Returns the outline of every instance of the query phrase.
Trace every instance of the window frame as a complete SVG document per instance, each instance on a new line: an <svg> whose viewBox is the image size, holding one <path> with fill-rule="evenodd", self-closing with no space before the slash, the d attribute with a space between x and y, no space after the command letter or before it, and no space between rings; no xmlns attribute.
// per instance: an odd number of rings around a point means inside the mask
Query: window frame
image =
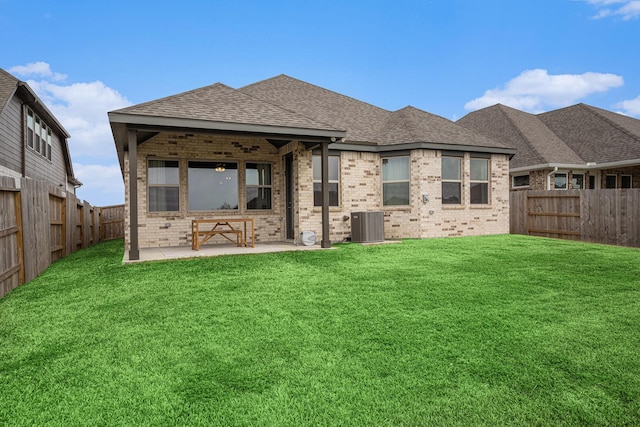
<svg viewBox="0 0 640 427"><path fill-rule="evenodd" d="M395 208L393 207L405 208L411 205L411 156L407 154L394 156L388 155L380 158L380 163L381 171L380 175L381 179L382 195L381 206L388 208ZM393 160L394 159L407 159L408 166L407 171L407 179L401 179L385 180L384 173L384 161ZM407 188L407 204L385 204L385 184L406 184Z"/></svg>
<svg viewBox="0 0 640 427"><path fill-rule="evenodd" d="M622 174L621 177L620 188L625 189L629 189L633 188L633 176L630 174ZM625 186L624 178L629 180L629 185L627 186Z"/></svg>
<svg viewBox="0 0 640 427"><path fill-rule="evenodd" d="M605 189L617 189L618 187L618 176L615 174L605 174ZM610 177L614 178L614 186L612 187L608 186L608 178L610 178Z"/></svg>
<svg viewBox="0 0 640 427"><path fill-rule="evenodd" d="M463 195L464 160L463 156L442 155L441 160L441 203L444 205L457 206L461 206L464 204ZM458 171L459 169L459 175L458 179L445 178L444 169L444 159L450 159L457 160L459 163ZM455 203L445 201L444 194L444 187L445 183L454 183L458 184L459 202Z"/></svg>
<svg viewBox="0 0 640 427"><path fill-rule="evenodd" d="M181 163L179 159L151 158L147 158L147 212L149 213L156 214L160 213L161 214L169 212L172 213L180 212L181 210L180 178L181 172ZM177 184L169 184L165 183L159 184L152 184L150 178L150 164L152 161L169 162L173 162L177 163L178 180ZM177 210L152 210L151 205L150 188L177 188L178 192Z"/></svg>
<svg viewBox="0 0 640 427"><path fill-rule="evenodd" d="M338 154L328 155L329 161L329 176L328 185L335 184L337 188L336 191L336 204L331 204L331 196L330 198L329 207L341 207L341 156ZM312 154L312 186L314 207L322 207L322 202L321 189L320 192L320 200L318 204L316 201L316 184L322 185L322 179L316 179L316 176L314 166L314 159L320 159L318 164L321 168L321 155L316 154ZM331 159L337 159L337 179L331 179ZM321 170L320 175L321 177Z"/></svg>
<svg viewBox="0 0 640 427"><path fill-rule="evenodd" d="M245 181L245 209L248 211L269 211L273 209L273 163L269 162L252 161L248 161L244 163ZM248 184L247 177L248 165L252 164L259 165L269 165L269 184ZM248 192L249 189L254 189L254 188L259 190L269 189L269 208L253 208L249 207Z"/></svg>
<svg viewBox="0 0 640 427"><path fill-rule="evenodd" d="M46 160L51 161L52 157L52 148L53 134L51 126L47 125L44 119L40 116L31 108L27 107L26 110L26 120L25 145L30 149L37 153Z"/></svg>
<svg viewBox="0 0 640 427"><path fill-rule="evenodd" d="M512 188L523 188L530 187L530 174L523 174L521 175L513 175L512 178ZM516 185L516 178L520 178L522 177L526 177L527 179L527 184L525 185Z"/></svg>
<svg viewBox="0 0 640 427"><path fill-rule="evenodd" d="M186 172L187 170L187 186L186 190L187 202L187 212L240 212L241 203L240 196L240 162L235 160L205 159L188 159L187 162ZM191 184L189 176L189 171L191 168L191 163L208 163L214 165L214 166L211 170L215 171L216 165L222 164L226 169L236 170L236 184L235 189L237 202L237 206L235 207L215 209L192 209L190 205L190 194ZM234 169L228 168L226 166L232 164L236 167Z"/></svg>
<svg viewBox="0 0 640 427"><path fill-rule="evenodd" d="M585 189L585 173L572 173L571 183L571 187L572 191L574 189L581 190ZM578 176L582 177L582 185L578 188L577 189L574 185L574 179Z"/></svg>
<svg viewBox="0 0 640 427"><path fill-rule="evenodd" d="M553 189L555 190L566 191L568 188L569 179L568 172L555 172L553 178ZM564 187L558 187L556 183L556 178L559 178L560 176L564 176Z"/></svg>
<svg viewBox="0 0 640 427"><path fill-rule="evenodd" d="M469 172L470 170L469 179L469 201L470 205L490 205L491 199L491 193L490 195L491 188L490 184L491 170L491 162L489 158L470 157L469 164ZM473 177L473 172L472 163L475 161L482 161L486 162L486 179L478 179ZM483 193L486 197L486 201L478 202L474 202L472 197L472 193L474 188L474 184L481 184L486 185L486 191Z"/></svg>

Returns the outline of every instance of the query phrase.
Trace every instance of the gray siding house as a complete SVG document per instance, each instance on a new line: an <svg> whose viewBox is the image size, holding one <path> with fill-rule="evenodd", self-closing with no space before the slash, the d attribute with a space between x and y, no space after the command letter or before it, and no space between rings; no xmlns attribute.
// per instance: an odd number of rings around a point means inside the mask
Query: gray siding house
<svg viewBox="0 0 640 427"><path fill-rule="evenodd" d="M517 152L511 161L510 170L512 190L550 190L617 188L640 188L640 120L584 104L580 104L536 115L502 105L497 104L468 114L457 121L458 124L497 140L515 145Z"/></svg>
<svg viewBox="0 0 640 427"><path fill-rule="evenodd" d="M323 248L352 237L350 215L354 212L383 211L385 239L437 237L505 233L509 233L509 160L515 151L510 145L490 138L438 116L411 107L390 111L284 75L235 89L220 83L111 112L109 117L125 183L125 243L129 260L138 259L140 249L191 245L191 220L248 217L254 219L257 242L297 241L302 232L309 231L318 235Z"/></svg>
<svg viewBox="0 0 640 427"><path fill-rule="evenodd" d="M75 189L82 184L74 176L67 140L70 136L67 132L29 86L4 70L0 69L0 174L17 178L23 177L47 181L68 191L75 194Z"/></svg>

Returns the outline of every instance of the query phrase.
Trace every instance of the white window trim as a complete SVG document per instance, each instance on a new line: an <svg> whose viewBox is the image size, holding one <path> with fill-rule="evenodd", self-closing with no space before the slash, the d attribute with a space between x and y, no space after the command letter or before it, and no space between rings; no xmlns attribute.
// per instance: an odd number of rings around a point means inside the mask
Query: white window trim
<svg viewBox="0 0 640 427"><path fill-rule="evenodd" d="M491 173L491 159L484 158L470 157L469 162L469 169L470 173L469 178L469 205L491 205L491 187L490 183ZM487 180L475 180L471 179L471 164L472 160L483 160L487 162ZM487 185L487 203L471 203L471 188L473 183L481 183Z"/></svg>
<svg viewBox="0 0 640 427"><path fill-rule="evenodd" d="M388 156L380 157L380 164L381 200L380 199L381 206L385 209L406 208L411 205L411 155L406 155L394 156ZM385 180L382 173L382 164L384 159L392 159L395 158L407 158L409 165L409 173L407 179L399 180ZM408 198L408 204L404 205L384 205L384 184L391 184L393 183L407 183L409 187Z"/></svg>
<svg viewBox="0 0 640 427"><path fill-rule="evenodd" d="M244 195L245 199L243 203L246 211L269 211L273 210L274 204L274 175L274 163L267 161L245 161L243 165L244 169ZM270 203L271 207L270 209L251 209L247 207L248 201L246 200L247 196L247 190L250 188L255 188L260 189L267 188L271 189L271 199ZM247 168L247 164L266 165L270 165L270 180L271 184L267 185L263 184L249 185L246 181Z"/></svg>
<svg viewBox="0 0 640 427"><path fill-rule="evenodd" d="M182 169L180 160L176 158L162 158L148 157L146 161L146 173L147 185L146 196L147 200L146 207L148 214L156 214L175 213L181 211L181 204L182 198L180 186L181 169ZM160 187L164 188L169 187L174 187L178 188L178 210L174 211L152 211L150 207L149 188L153 188ZM151 184L149 181L149 161L174 161L178 163L178 184Z"/></svg>
<svg viewBox="0 0 640 427"><path fill-rule="evenodd" d="M449 182L460 183L460 203L443 203L444 197L442 190L442 184L440 189L441 193L441 204L446 207L464 206L465 197L464 192L463 178L465 173L465 157L451 156L443 155L441 158L441 170L440 175L441 179L441 183ZM443 179L442 166L442 160L446 158L460 160L460 174L458 180L448 179Z"/></svg>

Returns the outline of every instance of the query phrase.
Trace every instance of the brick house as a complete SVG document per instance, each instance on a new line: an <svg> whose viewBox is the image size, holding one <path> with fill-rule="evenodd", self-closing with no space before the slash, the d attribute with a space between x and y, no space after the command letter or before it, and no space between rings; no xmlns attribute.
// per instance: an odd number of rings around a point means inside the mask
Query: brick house
<svg viewBox="0 0 640 427"><path fill-rule="evenodd" d="M48 182L73 194L81 184L74 175L67 139L71 136L67 132L27 83L20 80L4 70L0 68L0 175L16 178L30 178Z"/></svg>
<svg viewBox="0 0 640 427"><path fill-rule="evenodd" d="M281 75L236 90L220 83L168 97L110 112L109 117L125 182L126 230L125 242L129 259L137 259L141 248L190 245L190 225L192 219L242 216L255 218L257 242L295 241L302 231L312 231L319 235L323 248L351 237L350 214L355 211L384 211L384 238L391 239L509 233L509 160L515 151L507 144L486 137L443 118L411 107L392 112L287 76Z"/></svg>
<svg viewBox="0 0 640 427"><path fill-rule="evenodd" d="M518 149L510 164L511 190L526 190L624 188L640 188L640 120L584 104L580 104L536 115L502 105L498 104L470 113L457 121L458 124L500 141L512 143Z"/></svg>

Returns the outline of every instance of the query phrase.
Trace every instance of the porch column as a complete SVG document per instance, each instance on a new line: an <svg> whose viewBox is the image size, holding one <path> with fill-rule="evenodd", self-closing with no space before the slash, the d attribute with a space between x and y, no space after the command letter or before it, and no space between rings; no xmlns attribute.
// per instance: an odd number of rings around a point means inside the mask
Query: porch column
<svg viewBox="0 0 640 427"><path fill-rule="evenodd" d="M137 134L136 130L128 130L129 169L129 207L130 239L129 260L139 260L138 219L137 166Z"/></svg>
<svg viewBox="0 0 640 427"><path fill-rule="evenodd" d="M329 150L328 147L329 142L321 142L321 175L322 211L322 235L321 248L331 248L331 242L329 232L329 198L328 179L329 181L328 154Z"/></svg>

